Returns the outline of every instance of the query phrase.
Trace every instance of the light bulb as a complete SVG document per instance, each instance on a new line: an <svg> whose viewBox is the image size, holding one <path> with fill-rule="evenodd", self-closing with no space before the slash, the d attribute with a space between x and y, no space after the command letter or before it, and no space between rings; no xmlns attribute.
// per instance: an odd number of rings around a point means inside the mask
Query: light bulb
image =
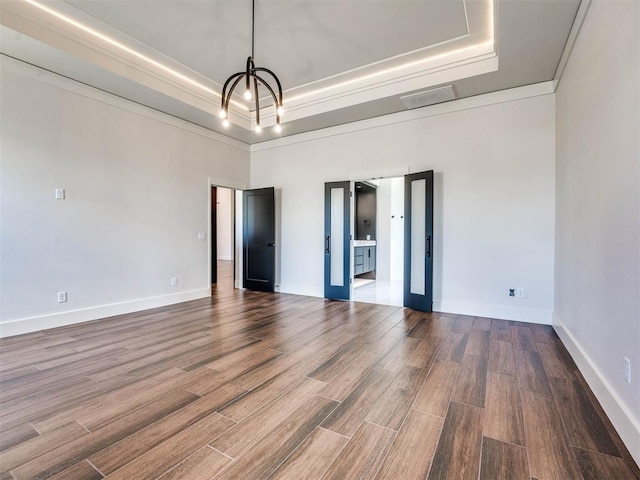
<svg viewBox="0 0 640 480"><path fill-rule="evenodd" d="M280 117L281 116L284 114L284 109L282 105L280 105L279 107L278 105L277 112Z"/></svg>
<svg viewBox="0 0 640 480"><path fill-rule="evenodd" d="M225 109L221 109L221 111L219 113L219 117L223 119L225 119L227 117L227 113Z"/></svg>
<svg viewBox="0 0 640 480"><path fill-rule="evenodd" d="M261 126L258 124L257 124L254 130L256 133L260 133L262 130Z"/></svg>
<svg viewBox="0 0 640 480"><path fill-rule="evenodd" d="M248 88L244 93L244 98L247 100L251 100L252 96L251 92Z"/></svg>
<svg viewBox="0 0 640 480"><path fill-rule="evenodd" d="M230 122L225 118L223 122L223 126L226 128L230 126Z"/></svg>
<svg viewBox="0 0 640 480"><path fill-rule="evenodd" d="M274 129L276 133L280 133L282 130L282 128L280 124L276 124L274 128Z"/></svg>

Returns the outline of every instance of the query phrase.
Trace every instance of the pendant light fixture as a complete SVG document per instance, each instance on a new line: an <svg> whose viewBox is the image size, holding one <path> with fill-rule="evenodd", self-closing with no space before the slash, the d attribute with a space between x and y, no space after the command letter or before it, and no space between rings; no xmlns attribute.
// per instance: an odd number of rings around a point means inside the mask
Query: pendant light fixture
<svg viewBox="0 0 640 480"><path fill-rule="evenodd" d="M223 119L223 126L229 126L229 105L233 92L238 84L244 79L244 84L245 88L244 97L247 100L254 99L256 121L255 132L261 132L260 119L259 86L262 85L270 94L273 100L275 111L275 131L280 133L281 129L280 122L283 111L283 97L281 84L275 73L268 69L263 67L256 67L254 61L255 16L255 0L252 0L252 29L251 56L248 57L246 63L246 70L232 75L228 78L224 84L222 92L220 117ZM258 74L263 72L271 76L270 82L275 83L275 90L272 85Z"/></svg>

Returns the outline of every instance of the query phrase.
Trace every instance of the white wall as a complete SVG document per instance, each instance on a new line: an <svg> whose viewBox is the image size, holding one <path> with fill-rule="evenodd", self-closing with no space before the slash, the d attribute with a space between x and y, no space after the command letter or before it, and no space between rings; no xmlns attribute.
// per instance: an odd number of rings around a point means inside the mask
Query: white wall
<svg viewBox="0 0 640 480"><path fill-rule="evenodd" d="M630 1L594 1L591 5L557 90L557 152L555 308L554 321L565 343L636 460L640 464L640 256L640 31L640 2ZM623 380L623 355L632 360L632 384Z"/></svg>
<svg viewBox="0 0 640 480"><path fill-rule="evenodd" d="M209 231L209 182L244 188L249 178L249 153L246 145L5 57L2 61L0 98L1 102L0 139L1 176L0 319L3 336L205 296L209 290L209 241L198 241L196 233ZM57 304L56 293L67 290L69 302ZM54 199L55 187L66 189L66 200ZM178 277L178 286L170 286L170 277Z"/></svg>
<svg viewBox="0 0 640 480"><path fill-rule="evenodd" d="M404 223L403 219L404 211L404 180L401 176L394 178L385 178L377 181L377 228L376 237L377 241L376 256L376 280L399 281L403 279Z"/></svg>
<svg viewBox="0 0 640 480"><path fill-rule="evenodd" d="M550 323L553 301L554 198L554 161L555 139L554 99L551 94L430 116L430 112L443 112L442 106L387 116L383 118L264 143L251 148L251 187L274 186L281 191L281 291L323 296L323 196L325 181L371 178L387 171L388 176L435 169L434 307L439 310L502 318ZM508 297L509 287L526 287L526 299ZM509 92L486 97L497 102L517 94ZM462 101L459 105L478 105Z"/></svg>
<svg viewBox="0 0 640 480"><path fill-rule="evenodd" d="M232 198L233 190L219 187L216 189L217 197L217 204L216 208L217 220L217 258L220 260L233 260L233 203Z"/></svg>
<svg viewBox="0 0 640 480"><path fill-rule="evenodd" d="M390 277L391 227L391 179L382 179L376 182L377 187L376 194L376 280L390 281Z"/></svg>
<svg viewBox="0 0 640 480"><path fill-rule="evenodd" d="M390 234L390 281L402 281L404 269L404 178L390 178L391 188L391 207Z"/></svg>

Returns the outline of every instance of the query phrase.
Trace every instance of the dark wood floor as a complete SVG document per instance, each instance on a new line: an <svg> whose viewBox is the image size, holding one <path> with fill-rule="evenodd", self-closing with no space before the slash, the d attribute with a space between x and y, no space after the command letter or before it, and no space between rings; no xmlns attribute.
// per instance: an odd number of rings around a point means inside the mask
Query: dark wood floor
<svg viewBox="0 0 640 480"><path fill-rule="evenodd" d="M56 478L69 480L134 479L390 479L628 479L640 478L637 468L551 327L445 314L424 314L395 307L327 301L323 299L233 290L229 281L215 288L213 298L1 340L0 479Z"/></svg>

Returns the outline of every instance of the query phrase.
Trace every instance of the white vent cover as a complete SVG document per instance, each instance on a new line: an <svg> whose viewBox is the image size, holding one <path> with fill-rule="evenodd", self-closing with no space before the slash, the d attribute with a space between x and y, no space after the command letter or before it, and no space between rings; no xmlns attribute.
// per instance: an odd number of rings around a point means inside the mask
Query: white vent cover
<svg viewBox="0 0 640 480"><path fill-rule="evenodd" d="M437 88L399 97L408 109L412 109L426 106L436 104L455 99L456 97L453 85L449 85Z"/></svg>

